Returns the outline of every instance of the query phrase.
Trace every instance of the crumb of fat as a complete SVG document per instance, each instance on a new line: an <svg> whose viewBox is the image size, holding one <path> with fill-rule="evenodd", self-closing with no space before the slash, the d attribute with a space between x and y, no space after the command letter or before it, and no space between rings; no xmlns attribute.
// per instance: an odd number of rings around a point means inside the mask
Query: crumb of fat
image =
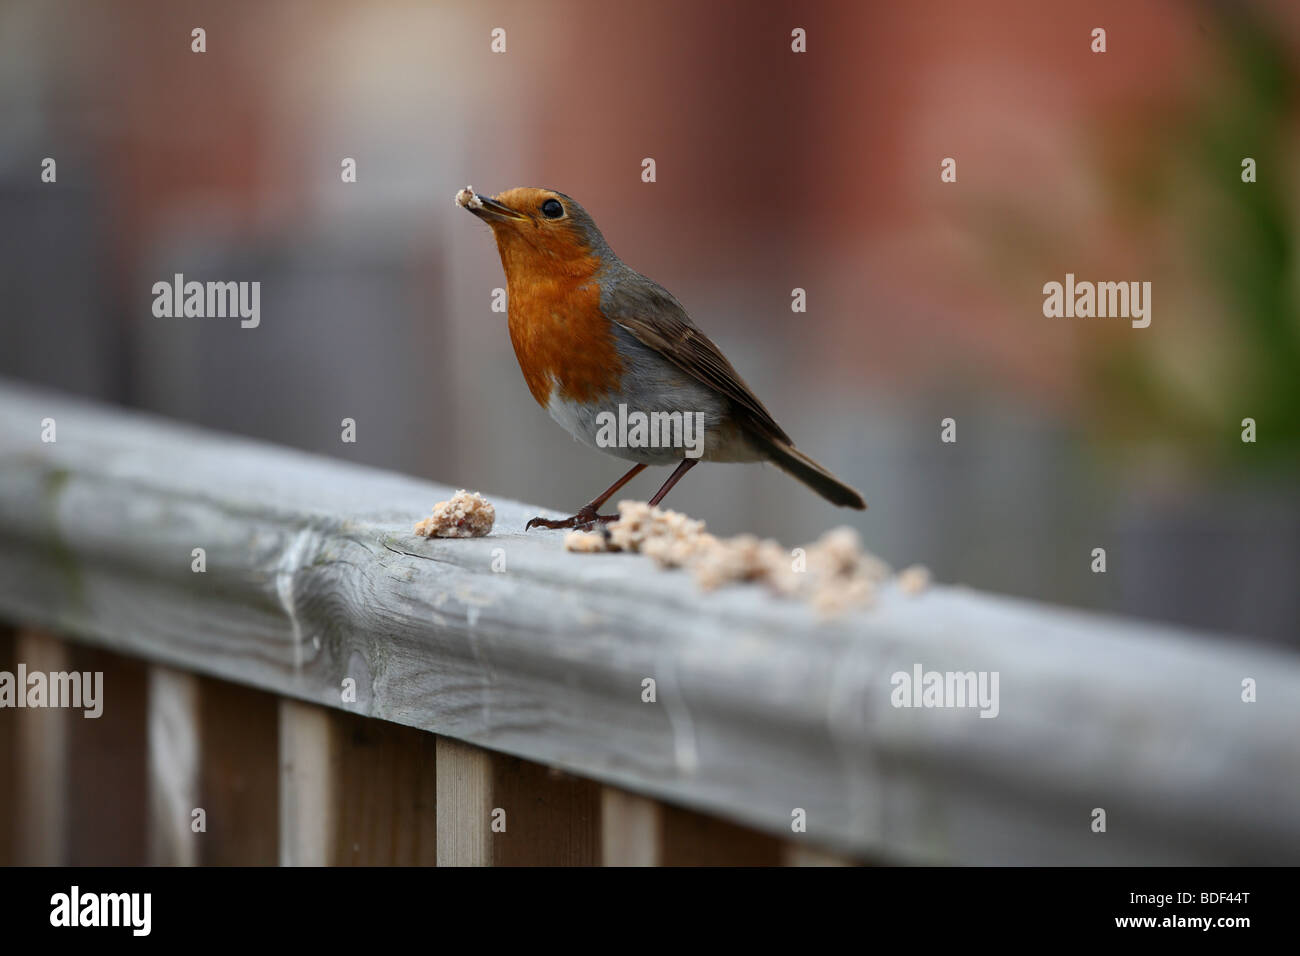
<svg viewBox="0 0 1300 956"><path fill-rule="evenodd" d="M569 551L581 553L587 553L600 552L609 550L603 534L578 531L570 531L564 539L564 548Z"/></svg>
<svg viewBox="0 0 1300 956"><path fill-rule="evenodd" d="M820 614L830 618L873 603L879 587L889 581L894 573L887 563L863 549L858 532L848 527L833 528L816 541L791 552L774 540L745 535L722 539L707 532L704 523L677 512L651 507L646 502L624 501L619 503L619 519L607 527L605 533L570 532L564 543L567 550L586 553L610 551L640 552L652 558L660 567L688 569L701 589L714 590L737 582L759 582L777 595L805 600ZM914 565L897 578L903 592L914 595L928 586L929 576L925 569Z"/></svg>
<svg viewBox="0 0 1300 956"><path fill-rule="evenodd" d="M415 534L426 537L455 537L464 538L485 536L491 531L495 520L495 508L483 496L475 492L468 492L462 489L457 491L450 500L436 503L429 517L418 522L414 529Z"/></svg>
<svg viewBox="0 0 1300 956"><path fill-rule="evenodd" d="M866 607L874 603L875 595L875 585L865 578L849 578L845 579L835 579L817 588L810 598L810 603L818 614L826 618L836 617L858 607Z"/></svg>
<svg viewBox="0 0 1300 956"><path fill-rule="evenodd" d="M918 595L928 589L931 578L929 570L921 565L912 565L899 573L897 582L901 591L910 596Z"/></svg>
<svg viewBox="0 0 1300 956"><path fill-rule="evenodd" d="M482 202L480 198L476 193L473 186L469 185L459 190L455 197L455 202L458 207L474 209L482 208Z"/></svg>

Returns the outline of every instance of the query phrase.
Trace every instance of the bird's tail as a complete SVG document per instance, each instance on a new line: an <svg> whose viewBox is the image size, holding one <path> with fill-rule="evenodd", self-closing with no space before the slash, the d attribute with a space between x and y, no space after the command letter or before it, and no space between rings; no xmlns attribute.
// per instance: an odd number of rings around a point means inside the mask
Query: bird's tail
<svg viewBox="0 0 1300 956"><path fill-rule="evenodd" d="M773 440L762 440L761 444L770 461L817 492L835 505L863 510L867 506L861 495L854 489L838 479L824 467L791 445Z"/></svg>

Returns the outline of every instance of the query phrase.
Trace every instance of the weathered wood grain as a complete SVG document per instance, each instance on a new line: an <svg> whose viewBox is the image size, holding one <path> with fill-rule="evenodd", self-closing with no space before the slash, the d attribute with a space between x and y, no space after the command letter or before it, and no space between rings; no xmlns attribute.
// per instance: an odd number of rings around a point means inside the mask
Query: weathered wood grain
<svg viewBox="0 0 1300 956"><path fill-rule="evenodd" d="M750 587L702 595L683 574L660 572L644 557L566 555L559 533L520 531L536 508L498 499L498 528L486 539L425 541L409 530L448 487L0 385L0 615L12 622L49 626L126 654L338 709L343 678L355 678L359 699L347 709L487 747L788 838L792 809L807 812L809 846L864 859L1001 863L1300 863L1300 661L1249 642L940 587L915 600L888 590L874 608L831 623ZM924 669L998 672L1001 711L981 720L973 710L892 707L891 674ZM1241 681L1259 681L1258 703L1242 703ZM641 702L644 677L657 679L658 703ZM57 420L57 443L41 443L41 420ZM1107 833L1089 828L1095 807L1107 809ZM206 548L207 572L191 571L192 550Z"/></svg>

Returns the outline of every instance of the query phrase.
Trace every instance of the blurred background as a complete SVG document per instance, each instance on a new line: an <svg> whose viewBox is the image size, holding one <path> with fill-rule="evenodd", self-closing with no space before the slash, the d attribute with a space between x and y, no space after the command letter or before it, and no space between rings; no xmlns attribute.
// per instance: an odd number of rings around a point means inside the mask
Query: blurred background
<svg viewBox="0 0 1300 956"><path fill-rule="evenodd" d="M622 463L573 442L529 397L491 291L505 284L490 232L451 203L458 187L551 186L580 199L623 259L672 290L804 449L866 494L869 512L839 512L772 467L714 464L691 473L667 501L724 533L751 531L796 545L846 522L895 567L921 561L941 580L1047 601L1176 622L1294 646L1300 642L1300 316L1296 264L1299 5L1292 2L691 2L144 2L0 2L0 374L199 424L571 512L622 473ZM151 286L180 272L188 279L261 281L261 322L153 317ZM1043 317L1043 283L1079 280L1152 282L1152 323ZM627 488L647 498L668 473L658 468ZM1107 574L1090 572L1092 548L1107 549ZM357 443L340 442L342 418L357 420ZM940 421L957 420L957 443L940 442ZM1241 442L1242 418L1258 422L1258 442ZM807 290L807 313L791 313L793 288ZM943 158L956 159L957 182L939 181ZM1257 161L1258 182L1242 183L1242 158ZM793 28L807 30L807 53L791 52ZM45 157L57 160L57 183L40 182ZM206 30L206 53L190 52L193 28ZM489 49L494 27L506 29L506 53ZM1107 52L1091 52L1093 28L1106 29ZM657 182L641 182L643 158L656 160ZM343 158L356 159L357 182L341 181Z"/></svg>

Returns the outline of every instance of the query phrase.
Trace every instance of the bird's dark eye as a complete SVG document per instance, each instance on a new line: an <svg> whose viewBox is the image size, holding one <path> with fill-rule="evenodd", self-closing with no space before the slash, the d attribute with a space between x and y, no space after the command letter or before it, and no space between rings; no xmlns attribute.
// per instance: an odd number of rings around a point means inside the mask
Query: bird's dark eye
<svg viewBox="0 0 1300 956"><path fill-rule="evenodd" d="M553 199L549 199L542 204L541 209L544 216L550 219L557 219L562 217L564 213L564 209L562 205L558 200Z"/></svg>

